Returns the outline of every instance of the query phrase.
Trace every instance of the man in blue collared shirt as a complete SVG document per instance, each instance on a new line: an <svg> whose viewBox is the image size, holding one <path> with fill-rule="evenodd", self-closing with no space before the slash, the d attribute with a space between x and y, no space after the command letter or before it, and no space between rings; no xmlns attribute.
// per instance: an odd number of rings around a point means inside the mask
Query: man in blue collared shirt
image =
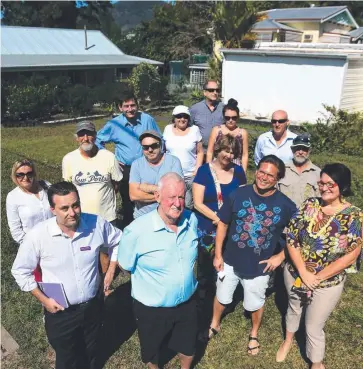
<svg viewBox="0 0 363 369"><path fill-rule="evenodd" d="M96 139L96 144L100 149L104 148L105 143L115 143L115 155L120 164L123 174L123 179L121 180L119 189L122 200L123 214L123 226L130 224L133 219L133 204L130 199L129 194L129 175L132 162L142 156L142 149L139 141L139 137L145 130L155 130L160 133L160 131L153 117L145 113L138 111L138 103L136 97L132 95L128 95L120 103L119 108L122 114L117 117L110 120L106 124L102 129L98 131Z"/></svg>
<svg viewBox="0 0 363 369"><path fill-rule="evenodd" d="M257 140L254 155L254 159L256 166L263 157L267 155L274 155L281 159L285 163L293 159L293 154L291 150L292 141L297 135L288 129L290 123L288 117L287 112L282 110L278 110L273 113L271 121L272 125L272 130L260 135Z"/></svg>
<svg viewBox="0 0 363 369"><path fill-rule="evenodd" d="M210 80L205 83L203 87L205 99L191 106L190 111L191 115L190 119L190 123L196 125L200 130L202 136L202 140L204 152L207 152L209 137L213 128L214 127L223 123L224 122L223 111L224 104L220 100L220 88L217 82Z"/></svg>
<svg viewBox="0 0 363 369"><path fill-rule="evenodd" d="M131 272L132 294L134 301L134 312L136 317L141 348L141 354L143 362L153 369L158 369L158 356L161 345L167 335L170 334L169 347L179 353L181 368L189 369L194 356L197 330L197 319L196 302L194 296L197 284L193 269L196 261L198 240L197 229L197 220L194 214L188 210L184 210L185 196L185 186L183 178L175 172L165 174L160 180L155 196L159 204L158 208L138 218L124 230L119 247L118 262L122 268Z"/></svg>

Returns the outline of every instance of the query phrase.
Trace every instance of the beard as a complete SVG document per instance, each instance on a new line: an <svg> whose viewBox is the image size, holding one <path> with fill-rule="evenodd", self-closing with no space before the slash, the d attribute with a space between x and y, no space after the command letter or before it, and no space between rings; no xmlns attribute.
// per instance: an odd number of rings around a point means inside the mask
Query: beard
<svg viewBox="0 0 363 369"><path fill-rule="evenodd" d="M298 156L294 155L293 160L295 164L302 165L306 163L309 160L309 156Z"/></svg>
<svg viewBox="0 0 363 369"><path fill-rule="evenodd" d="M92 143L84 143L81 145L81 149L86 152L88 152L92 151L92 150L94 146L94 144Z"/></svg>

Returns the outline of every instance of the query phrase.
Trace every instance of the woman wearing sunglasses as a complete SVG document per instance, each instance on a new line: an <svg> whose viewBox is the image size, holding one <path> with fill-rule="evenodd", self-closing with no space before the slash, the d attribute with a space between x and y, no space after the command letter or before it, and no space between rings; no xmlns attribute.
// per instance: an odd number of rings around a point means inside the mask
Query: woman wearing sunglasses
<svg viewBox="0 0 363 369"><path fill-rule="evenodd" d="M306 354L312 363L311 369L324 369L325 340L324 329L325 323L340 299L348 272L357 272L357 262L362 246L362 234L363 212L343 198L352 195L351 188L351 172L344 164L327 164L322 170L318 185L321 197L307 199L290 221L287 234L287 250L290 257L284 268L284 276L289 302L286 318L286 336L277 353L276 361L283 362L292 346L294 334L298 329L303 310L305 307Z"/></svg>
<svg viewBox="0 0 363 369"><path fill-rule="evenodd" d="M202 137L199 129L196 125L190 126L190 112L187 106L179 105L174 108L172 115L172 124L167 125L164 130L163 137L167 152L179 158L182 166L186 188L185 202L185 206L190 209L193 209L192 185L194 177L199 167L202 165L204 153L203 154Z"/></svg>
<svg viewBox="0 0 363 369"><path fill-rule="evenodd" d="M246 130L238 127L239 113L238 102L233 99L229 99L228 103L224 106L223 110L224 124L217 126L213 128L210 136L208 146L206 160L209 164L213 159L213 155L214 145L220 140L223 135L230 135L235 139L237 147L237 154L233 161L236 164L242 167L246 174L248 162L248 135Z"/></svg>
<svg viewBox="0 0 363 369"><path fill-rule="evenodd" d="M47 194L47 189L51 183L44 181L38 181L36 170L34 163L27 159L19 161L16 161L12 167L11 178L17 187L8 193L6 200L7 219L11 234L14 240L19 244L23 241L25 234L38 223L53 216L49 204ZM36 278L39 280L39 275L35 273Z"/></svg>

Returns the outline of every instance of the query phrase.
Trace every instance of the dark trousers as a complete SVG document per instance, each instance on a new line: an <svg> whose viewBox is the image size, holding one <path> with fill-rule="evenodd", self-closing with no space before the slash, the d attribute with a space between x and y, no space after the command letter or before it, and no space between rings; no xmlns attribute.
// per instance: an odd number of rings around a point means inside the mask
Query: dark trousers
<svg viewBox="0 0 363 369"><path fill-rule="evenodd" d="M86 303L77 305L73 305L63 311L52 314L45 310L45 328L49 343L55 351L56 355L56 369L97 369L96 361L98 353L98 341L101 325L103 300L95 298Z"/></svg>
<svg viewBox="0 0 363 369"><path fill-rule="evenodd" d="M129 186L130 170L131 166L127 165L124 165L120 164L121 169L123 173L123 179L121 180L119 190L122 201L123 215L122 228L126 227L128 225L134 220L133 216L134 206L133 202L130 200L129 191Z"/></svg>

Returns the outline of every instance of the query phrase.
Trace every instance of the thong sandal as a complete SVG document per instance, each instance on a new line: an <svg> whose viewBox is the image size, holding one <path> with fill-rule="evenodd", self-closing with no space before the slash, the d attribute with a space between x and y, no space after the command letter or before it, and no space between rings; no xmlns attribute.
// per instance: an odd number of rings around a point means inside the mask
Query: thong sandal
<svg viewBox="0 0 363 369"><path fill-rule="evenodd" d="M259 350L260 347L259 342L257 338L258 337L255 337L249 336L249 341L253 340L257 342L257 345L253 347L248 346L247 348L248 350L248 355L255 356L259 353ZM252 353L255 352L252 350L258 350L256 353Z"/></svg>
<svg viewBox="0 0 363 369"><path fill-rule="evenodd" d="M208 341L212 339L214 337L219 333L219 330L216 329L212 327L209 327L208 337ZM210 332L211 330L211 334Z"/></svg>

